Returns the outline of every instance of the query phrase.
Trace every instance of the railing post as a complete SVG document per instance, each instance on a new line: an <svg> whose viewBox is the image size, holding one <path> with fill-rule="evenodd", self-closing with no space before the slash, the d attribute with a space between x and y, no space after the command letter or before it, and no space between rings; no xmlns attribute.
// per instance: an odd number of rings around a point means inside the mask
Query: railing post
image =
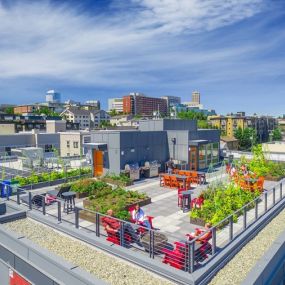
<svg viewBox="0 0 285 285"><path fill-rule="evenodd" d="M20 205L20 191L18 186L17 188L17 193L16 191L17 199L17 204Z"/></svg>
<svg viewBox="0 0 285 285"><path fill-rule="evenodd" d="M258 199L256 199L255 202L255 220L259 219L258 218Z"/></svg>
<svg viewBox="0 0 285 285"><path fill-rule="evenodd" d="M194 271L194 259L195 257L194 252L195 242L193 241L189 242L191 243L187 243L189 244L188 257L188 271L189 273L193 273Z"/></svg>
<svg viewBox="0 0 285 285"><path fill-rule="evenodd" d="M96 228L96 236L99 237L100 237L100 214L96 212L96 226L95 224Z"/></svg>
<svg viewBox="0 0 285 285"><path fill-rule="evenodd" d="M4 188L6 191L5 195L6 193L6 200L9 200L9 194L10 188L9 190L10 185L6 184L4 184Z"/></svg>
<svg viewBox="0 0 285 285"><path fill-rule="evenodd" d="M58 221L61 222L61 202L59 201L57 201L57 205L58 215Z"/></svg>
<svg viewBox="0 0 285 285"><path fill-rule="evenodd" d="M247 214L246 207L244 207L243 210L243 229L245 230L247 227Z"/></svg>
<svg viewBox="0 0 285 285"><path fill-rule="evenodd" d="M267 211L267 203L268 193L266 192L264 192L264 209L266 213Z"/></svg>
<svg viewBox="0 0 285 285"><path fill-rule="evenodd" d="M45 196L42 196L42 209L43 215L46 215L46 209L45 200Z"/></svg>
<svg viewBox="0 0 285 285"><path fill-rule="evenodd" d="M210 230L212 230L212 255L215 255L216 251L216 227L214 227Z"/></svg>
<svg viewBox="0 0 285 285"><path fill-rule="evenodd" d="M75 207L75 226L78 230L79 226L79 210L81 210L77 207Z"/></svg>
<svg viewBox="0 0 285 285"><path fill-rule="evenodd" d="M233 238L233 215L229 216L229 240L231 241Z"/></svg>
<svg viewBox="0 0 285 285"><path fill-rule="evenodd" d="M124 247L124 224L125 223L121 222L120 227L120 245Z"/></svg>
<svg viewBox="0 0 285 285"><path fill-rule="evenodd" d="M281 192L283 192L282 189L283 186L281 181L280 186L280 200L282 200L283 193Z"/></svg>
<svg viewBox="0 0 285 285"><path fill-rule="evenodd" d="M154 234L153 230L149 230L149 256L150 258L154 258Z"/></svg>
<svg viewBox="0 0 285 285"><path fill-rule="evenodd" d="M32 210L32 195L30 191L29 191L28 195L29 199L29 209Z"/></svg>
<svg viewBox="0 0 285 285"><path fill-rule="evenodd" d="M276 196L275 198L276 194L276 190L274 186L273 191L273 205L275 205L275 204L276 198L275 200Z"/></svg>

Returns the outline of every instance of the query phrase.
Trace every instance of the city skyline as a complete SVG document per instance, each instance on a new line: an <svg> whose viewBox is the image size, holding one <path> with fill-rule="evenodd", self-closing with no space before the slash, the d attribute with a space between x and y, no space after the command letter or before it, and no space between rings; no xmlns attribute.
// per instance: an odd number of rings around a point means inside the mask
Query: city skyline
<svg viewBox="0 0 285 285"><path fill-rule="evenodd" d="M74 1L45 1L39 3L35 1L0 1L0 35L2 39L0 43L0 103L24 104L44 101L45 91L53 88L60 91L64 100L69 99L80 101L99 99L102 103L102 107L107 109L107 98L120 97L131 92L142 92L149 96L159 97L166 95L180 96L183 101L189 101L192 91L197 90L201 92L202 102L206 108L216 109L218 113L234 112L243 110L249 113L280 115L284 113L282 106L284 84L284 52L282 48L284 44L284 11L282 1L269 2L260 0L233 2L216 1L215 6L209 1L194 1L180 0L174 6L171 0L158 1L131 0L119 5L112 1L84 1L79 5Z"/></svg>

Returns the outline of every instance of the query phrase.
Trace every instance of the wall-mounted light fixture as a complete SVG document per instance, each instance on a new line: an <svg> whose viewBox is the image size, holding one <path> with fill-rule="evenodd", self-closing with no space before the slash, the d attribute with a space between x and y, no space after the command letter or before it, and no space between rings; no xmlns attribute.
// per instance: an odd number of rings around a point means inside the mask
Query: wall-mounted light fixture
<svg viewBox="0 0 285 285"><path fill-rule="evenodd" d="M121 151L121 155L124 155L124 151Z"/></svg>
<svg viewBox="0 0 285 285"><path fill-rule="evenodd" d="M133 148L131 148L131 152L135 152L135 149Z"/></svg>

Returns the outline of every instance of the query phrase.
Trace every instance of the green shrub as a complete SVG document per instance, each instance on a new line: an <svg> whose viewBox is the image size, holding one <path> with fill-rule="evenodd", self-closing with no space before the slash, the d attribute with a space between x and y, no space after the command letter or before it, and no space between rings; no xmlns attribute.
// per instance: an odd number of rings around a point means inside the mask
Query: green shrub
<svg viewBox="0 0 285 285"><path fill-rule="evenodd" d="M210 222L213 226L217 224L228 216L232 214L236 211L241 208L246 204L252 201L260 195L259 191L253 192L244 190L232 183L230 184L220 184L216 186L211 186L206 190L201 193L205 199L201 209L197 208L192 209L190 213L190 218L198 218L202 219L206 222ZM237 221L237 215L234 216L234 221Z"/></svg>
<svg viewBox="0 0 285 285"><path fill-rule="evenodd" d="M119 181L127 183L130 183L131 181L131 179L129 177L122 173L119 174L121 175L117 175L113 173L108 173L102 178L107 178L111 179L115 181Z"/></svg>

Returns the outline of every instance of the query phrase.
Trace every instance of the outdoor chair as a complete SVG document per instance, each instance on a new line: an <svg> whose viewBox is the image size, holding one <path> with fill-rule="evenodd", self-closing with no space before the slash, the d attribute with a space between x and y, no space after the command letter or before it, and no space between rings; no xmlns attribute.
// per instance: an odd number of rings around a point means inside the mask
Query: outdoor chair
<svg viewBox="0 0 285 285"><path fill-rule="evenodd" d="M187 190L184 188L178 188L178 194L177 192L178 196L178 207L182 207L182 192Z"/></svg>
<svg viewBox="0 0 285 285"><path fill-rule="evenodd" d="M47 191L47 194L54 197L62 198L62 194L66 192L69 192L71 187L69 184L68 186L64 186L62 187L58 190L53 190Z"/></svg>
<svg viewBox="0 0 285 285"><path fill-rule="evenodd" d="M32 204L33 205L37 207L42 207L43 203L43 196L41 195L34 195L32 198L31 202ZM25 204L29 205L29 195L26 195L21 197L21 201Z"/></svg>
<svg viewBox="0 0 285 285"><path fill-rule="evenodd" d="M180 186L180 184L178 180L177 181L177 177L173 176L170 176L170 187L172 188L176 188Z"/></svg>
<svg viewBox="0 0 285 285"><path fill-rule="evenodd" d="M192 199L191 204L191 208L201 208L204 202L204 198L203 197L200 197Z"/></svg>
<svg viewBox="0 0 285 285"><path fill-rule="evenodd" d="M165 248L160 251L164 254L164 256L162 260L163 263L168 264L173 267L181 270L185 268L185 257L186 249L184 244L179 242L174 242L175 248L172 250Z"/></svg>
<svg viewBox="0 0 285 285"><path fill-rule="evenodd" d="M163 181L162 186L169 187L170 187L170 182L171 184L170 180L170 176L168 175L164 175L163 177Z"/></svg>
<svg viewBox="0 0 285 285"><path fill-rule="evenodd" d="M192 183L198 184L196 185L200 184L200 180L197 172L191 172L191 175Z"/></svg>

